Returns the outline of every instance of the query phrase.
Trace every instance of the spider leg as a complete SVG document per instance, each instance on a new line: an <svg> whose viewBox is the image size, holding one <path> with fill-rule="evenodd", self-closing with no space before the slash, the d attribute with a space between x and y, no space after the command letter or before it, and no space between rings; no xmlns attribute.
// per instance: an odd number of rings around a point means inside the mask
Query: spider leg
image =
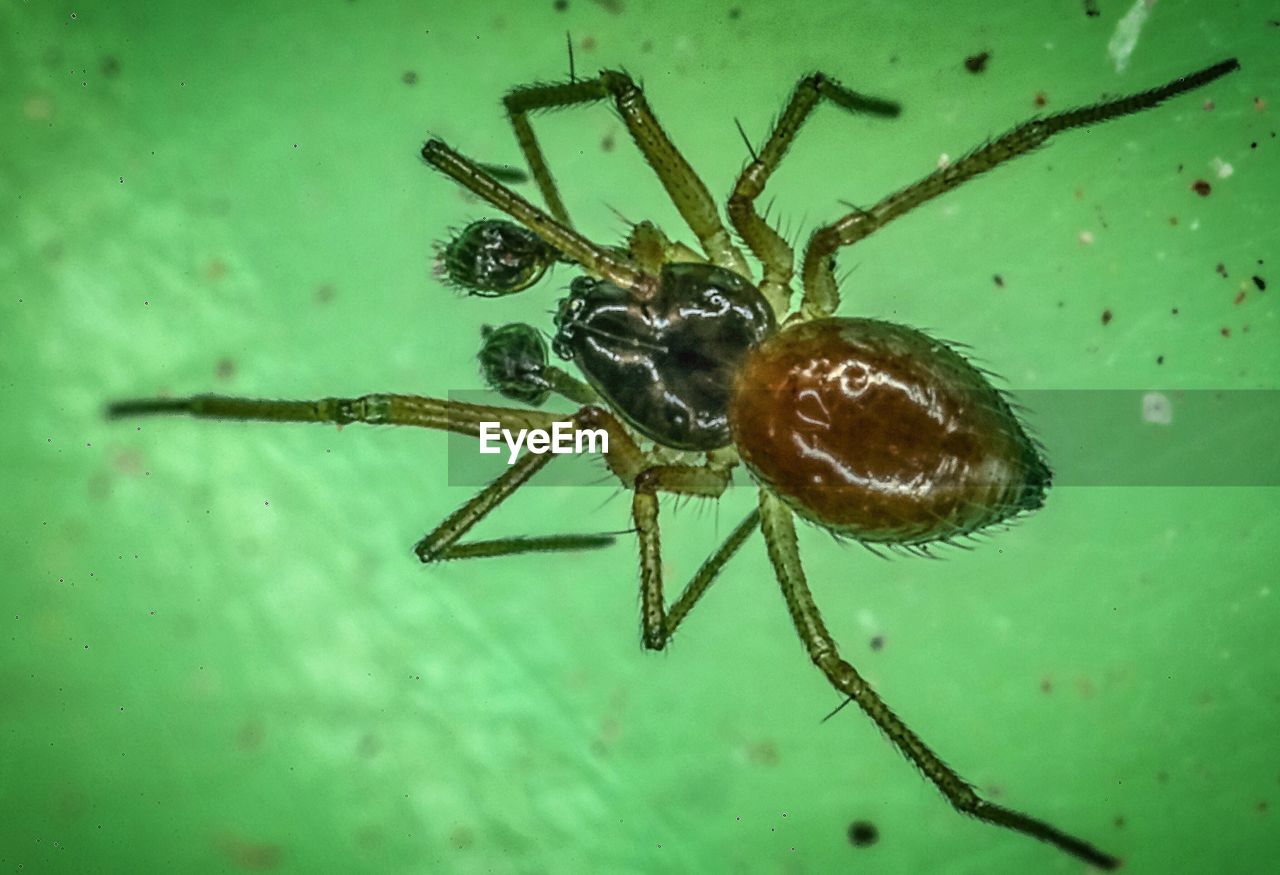
<svg viewBox="0 0 1280 875"><path fill-rule="evenodd" d="M1155 88L1132 95L1063 112L1025 122L1004 135L915 183L889 195L867 210L855 210L832 224L817 229L811 236L803 259L802 274L804 293L801 311L807 319L831 315L839 305L839 295L834 276L834 253L841 247L854 244L891 221L982 173L1039 147L1054 134L1074 128L1087 126L1132 114L1154 107L1165 100L1200 87L1240 67L1236 59L1229 59Z"/></svg>
<svg viewBox="0 0 1280 875"><path fill-rule="evenodd" d="M537 454L527 452L505 471L427 534L414 546L414 552L424 564L452 557L445 555L453 545L490 512L505 500L554 458L550 453Z"/></svg>
<svg viewBox="0 0 1280 875"><path fill-rule="evenodd" d="M205 395L176 398L140 399L111 403L106 410L110 419L152 415L189 415L199 418L245 421L298 422L414 426L480 437L482 423L497 422L504 430L551 429L555 423L565 421L564 415L532 410L470 404L418 396L380 394L351 398L329 398L312 401L292 401ZM614 536L599 534L509 538L458 544L458 540L553 458L551 453L527 453L415 545L415 552L423 562L505 555L538 551L587 549L611 544ZM605 458L611 469L629 487L644 463L642 453L615 417L599 408L586 406L572 416L576 428L603 428L610 433L610 449Z"/></svg>
<svg viewBox="0 0 1280 875"><path fill-rule="evenodd" d="M717 551L704 563L669 610L665 606L660 542L658 493L718 498L729 484L729 467L709 464L705 466L683 465L661 465L645 468L635 477L632 511L639 544L641 576L641 625L643 647L661 651L684 618L713 582L723 566L759 524L758 513L749 514L733 531Z"/></svg>
<svg viewBox="0 0 1280 875"><path fill-rule="evenodd" d="M766 143L758 153L752 148L752 159L740 173L727 205L728 216L736 231L763 266L764 275L760 288L780 318L788 310L794 257L791 246L756 210L754 203L790 148L800 129L821 100L825 99L847 110L891 117L900 114L900 105L894 102L863 95L846 88L824 73L813 73L799 80L783 112L777 119Z"/></svg>
<svg viewBox="0 0 1280 875"><path fill-rule="evenodd" d="M492 552L501 548L492 542L457 543L464 535L554 458L550 453L539 454L527 452L504 472L415 544L414 552L425 563L464 557L469 554L480 555L502 555L532 546L529 539L508 539L508 550L500 554ZM616 417L599 407L585 406L573 415L572 422L577 429L600 428L608 434L608 448L604 453L605 459L612 472L627 485L634 483L635 473L644 465L642 452ZM543 545L535 549L581 549L580 536L554 536L549 539L538 539Z"/></svg>
<svg viewBox="0 0 1280 875"><path fill-rule="evenodd" d="M528 119L529 112L597 102L612 99L633 140L655 172L679 212L696 236L713 263L749 277L748 268L721 221L714 202L704 183L670 140L647 103L639 86L625 72L605 70L596 78L551 84L535 84L515 88L504 97L504 103L521 148L551 213L566 227L571 223Z"/></svg>
<svg viewBox="0 0 1280 875"><path fill-rule="evenodd" d="M982 799L967 782L948 766L890 709L853 666L840 657L835 643L827 630L807 584L801 563L791 511L777 496L762 487L760 491L761 528L769 555L793 621L811 659L837 690L854 702L874 721L890 740L943 794L955 809L981 820L1037 838L1097 867L1109 870L1117 868L1121 862L1083 840L1067 834L1047 823Z"/></svg>
<svg viewBox="0 0 1280 875"><path fill-rule="evenodd" d="M666 613L663 629L666 640L670 639L681 622L717 578L722 568L759 526L759 510L752 510L735 528L716 551L707 558Z"/></svg>
<svg viewBox="0 0 1280 875"><path fill-rule="evenodd" d="M644 221L632 226L628 238L628 248L634 261L649 273L659 273L664 264L678 262L705 262L706 258L682 243L669 240L652 222Z"/></svg>
<svg viewBox="0 0 1280 875"><path fill-rule="evenodd" d="M437 559L441 561L501 557L541 552L562 552L588 550L609 546L615 543L617 537L612 533L574 534L548 536L523 536L475 541L454 545L444 550Z"/></svg>
<svg viewBox="0 0 1280 875"><path fill-rule="evenodd" d="M522 224L570 260L579 264L592 275L629 290L639 298L650 298L656 293L656 280L639 269L626 258L609 249L601 247L538 208L488 174L475 162L455 151L439 140L430 140L424 144L421 153L425 161L480 197Z"/></svg>
<svg viewBox="0 0 1280 875"><path fill-rule="evenodd" d="M179 398L154 398L113 402L105 412L109 419L153 415L188 415L199 418L246 421L297 422L409 426L448 431L479 437L481 422L497 422L505 429L549 429L565 416L536 410L478 405L421 396L389 394L372 394L354 398L330 398L300 401L201 395Z"/></svg>

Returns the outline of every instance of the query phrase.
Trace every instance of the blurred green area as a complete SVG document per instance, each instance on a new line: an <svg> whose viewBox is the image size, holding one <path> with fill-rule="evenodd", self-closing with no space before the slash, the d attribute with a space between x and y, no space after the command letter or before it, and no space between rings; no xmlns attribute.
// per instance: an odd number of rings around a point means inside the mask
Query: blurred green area
<svg viewBox="0 0 1280 875"><path fill-rule="evenodd" d="M0 868L31 872L268 871L499 872L1077 872L1081 865L1044 847L957 816L852 708L820 724L837 700L797 643L758 539L749 543L664 655L638 648L634 544L592 554L421 567L408 548L469 494L447 484L444 436L388 430L102 421L104 401L166 391L310 397L390 390L438 395L480 387L473 359L483 323L546 324L569 270L530 293L498 302L457 297L431 276L432 243L487 210L420 164L416 149L431 134L486 162L520 163L498 99L512 84L565 77L568 29L580 74L619 65L641 78L666 127L716 193L726 193L746 156L733 119L758 143L798 75L814 68L905 105L896 121L855 119L821 108L766 193L793 236L839 214L838 200L866 204L1031 115L1144 88L1234 54L1244 71L1150 113L1072 135L925 208L842 256L846 312L899 320L965 343L1015 389L1275 389L1280 352L1277 306L1280 66L1273 4L1163 1L1151 7L1122 74L1107 46L1133 8L1112 2L948 5L813 2L660 4L638 0L404 5L378 2L47 5L0 1L0 367L3 593L0 680ZM885 562L809 528L800 534L815 592L846 652L917 731L982 791L1093 840L1139 872L1274 870L1280 788L1276 489L1058 488L1044 510L970 552ZM624 216L684 232L615 116L601 107L556 113L537 126L578 227L600 240L621 236ZM484 523L484 534L625 529L629 503L612 488L531 487ZM682 581L753 502L739 489L717 506L668 509L663 534L672 584ZM854 848L846 832L855 819L875 823L878 842ZM981 73L964 62L988 51Z"/></svg>

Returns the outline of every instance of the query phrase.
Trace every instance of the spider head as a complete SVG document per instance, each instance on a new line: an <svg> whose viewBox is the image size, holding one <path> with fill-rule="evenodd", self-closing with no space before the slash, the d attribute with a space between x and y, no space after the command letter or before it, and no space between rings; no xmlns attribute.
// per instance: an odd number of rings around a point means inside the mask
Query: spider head
<svg viewBox="0 0 1280 875"><path fill-rule="evenodd" d="M472 294L489 297L497 297L521 291L536 283L556 259L557 253L530 231L511 222L495 219L483 219L469 224L455 237L443 245L437 266L447 282Z"/></svg>
<svg viewBox="0 0 1280 875"><path fill-rule="evenodd" d="M583 276L573 281L569 297L560 302L553 348L560 357L574 361L591 384L629 424L653 441L677 449L710 450L730 443L727 411L733 379L748 351L775 331L776 323L772 310L757 288L734 272L705 263L676 263L663 266L656 295L643 301L611 283Z"/></svg>

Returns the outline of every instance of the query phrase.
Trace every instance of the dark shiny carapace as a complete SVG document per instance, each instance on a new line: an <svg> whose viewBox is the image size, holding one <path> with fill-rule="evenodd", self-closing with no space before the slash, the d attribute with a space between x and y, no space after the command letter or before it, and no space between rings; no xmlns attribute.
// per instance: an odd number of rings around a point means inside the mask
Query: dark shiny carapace
<svg viewBox="0 0 1280 875"><path fill-rule="evenodd" d="M595 389L632 426L647 437L669 447L686 450L710 450L729 444L728 405L734 377L749 350L775 331L773 312L757 288L734 272L705 263L676 263L663 266L655 296L644 300L609 282L584 277L573 280L570 296L560 303L553 347L558 355L575 362Z"/></svg>
<svg viewBox="0 0 1280 875"><path fill-rule="evenodd" d="M835 532L866 542L917 545L967 534L1041 505L1051 472L1006 401L981 373L947 344L903 325L869 319L825 318L788 327L752 350L738 373L728 410L733 439L746 466L800 515Z"/></svg>

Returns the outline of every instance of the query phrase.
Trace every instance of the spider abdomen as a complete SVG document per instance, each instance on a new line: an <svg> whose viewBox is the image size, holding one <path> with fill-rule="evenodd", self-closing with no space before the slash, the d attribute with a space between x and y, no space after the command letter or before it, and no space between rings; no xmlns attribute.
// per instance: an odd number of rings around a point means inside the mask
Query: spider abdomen
<svg viewBox="0 0 1280 875"><path fill-rule="evenodd" d="M869 542L914 545L966 534L1040 506L1051 477L1049 469L1006 401L983 374L950 346L910 327L871 319L826 318L791 326L752 349L737 377L728 413L732 436L746 466L802 516L838 534Z"/></svg>

